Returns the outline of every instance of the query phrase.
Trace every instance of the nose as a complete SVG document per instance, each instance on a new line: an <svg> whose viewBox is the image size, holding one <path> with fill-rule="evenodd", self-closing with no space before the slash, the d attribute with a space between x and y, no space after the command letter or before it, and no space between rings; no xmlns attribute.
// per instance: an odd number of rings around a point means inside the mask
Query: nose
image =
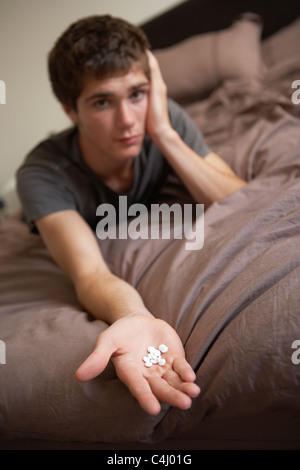
<svg viewBox="0 0 300 470"><path fill-rule="evenodd" d="M124 129L125 128L129 128L133 126L135 121L134 117L134 113L129 103L125 102L121 102L118 107L117 109L116 116L116 123L117 127Z"/></svg>

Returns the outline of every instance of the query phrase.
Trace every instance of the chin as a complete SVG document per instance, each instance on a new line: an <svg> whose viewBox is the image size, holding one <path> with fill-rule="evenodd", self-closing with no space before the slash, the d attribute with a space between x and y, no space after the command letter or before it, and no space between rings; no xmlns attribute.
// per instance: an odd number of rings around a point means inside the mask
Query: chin
<svg viewBox="0 0 300 470"><path fill-rule="evenodd" d="M141 151L141 145L137 146L132 146L132 148L128 148L122 151L121 154L124 159L133 159L137 157Z"/></svg>

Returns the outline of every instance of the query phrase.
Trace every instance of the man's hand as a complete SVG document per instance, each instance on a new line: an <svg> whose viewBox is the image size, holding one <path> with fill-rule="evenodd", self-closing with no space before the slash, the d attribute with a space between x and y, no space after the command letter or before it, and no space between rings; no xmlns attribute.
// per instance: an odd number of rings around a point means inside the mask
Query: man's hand
<svg viewBox="0 0 300 470"><path fill-rule="evenodd" d="M181 137L172 127L169 118L167 96L167 87L163 79L158 62L154 55L149 51L147 51L151 78L146 129L149 135L188 190L196 202L208 205L216 201L220 201L226 198L246 184L246 182L239 178L225 162L215 153L211 152L203 158L194 151L183 141Z"/></svg>
<svg viewBox="0 0 300 470"><path fill-rule="evenodd" d="M116 321L99 336L95 350L77 370L75 376L81 382L87 381L99 375L105 368L111 358L115 366L118 377L125 383L132 394L138 401L141 407L148 413L153 415L159 413L161 408L160 401L185 410L191 406L191 399L199 394L200 388L195 383L195 373L186 360L183 347L180 339L174 329L162 320L140 315L135 315L122 318ZM147 349L150 345L156 347L163 343L168 346L168 351L162 356L167 360L164 366L154 365L146 369L142 358L148 354Z"/></svg>
<svg viewBox="0 0 300 470"><path fill-rule="evenodd" d="M155 143L166 135L166 132L172 131L172 129L169 118L167 98L167 88L162 76L157 59L155 57L149 50L147 52L150 71L151 83L149 97L148 113L147 118L146 130L148 134Z"/></svg>

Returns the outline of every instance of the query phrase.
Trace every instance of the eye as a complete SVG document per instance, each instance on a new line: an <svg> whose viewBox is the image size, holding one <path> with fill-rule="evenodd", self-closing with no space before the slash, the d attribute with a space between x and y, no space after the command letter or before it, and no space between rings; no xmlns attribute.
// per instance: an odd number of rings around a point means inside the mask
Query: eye
<svg viewBox="0 0 300 470"><path fill-rule="evenodd" d="M94 102L94 106L99 109L104 109L109 106L109 101L106 99L98 99L98 100Z"/></svg>
<svg viewBox="0 0 300 470"><path fill-rule="evenodd" d="M131 95L131 99L136 100L134 101L138 101L140 100L144 97L145 93L145 91L141 90L138 90L134 91Z"/></svg>

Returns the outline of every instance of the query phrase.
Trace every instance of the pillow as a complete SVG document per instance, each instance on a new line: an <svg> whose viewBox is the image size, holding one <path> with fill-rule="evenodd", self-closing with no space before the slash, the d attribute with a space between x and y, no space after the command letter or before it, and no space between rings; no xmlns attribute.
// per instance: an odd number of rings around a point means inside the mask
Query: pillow
<svg viewBox="0 0 300 470"><path fill-rule="evenodd" d="M265 62L268 67L272 66L279 63L283 62L292 58L298 58L300 63L300 17L289 25L281 29L277 32L262 42L262 55Z"/></svg>
<svg viewBox="0 0 300 470"><path fill-rule="evenodd" d="M261 17L253 13L244 13L234 22L230 28L214 32L194 36L167 48L153 51L160 65L163 77L168 88L169 96L179 102L188 102L198 98L202 98L206 96L226 78L262 78L264 70L264 65L262 59L260 43L262 28L262 22Z"/></svg>

